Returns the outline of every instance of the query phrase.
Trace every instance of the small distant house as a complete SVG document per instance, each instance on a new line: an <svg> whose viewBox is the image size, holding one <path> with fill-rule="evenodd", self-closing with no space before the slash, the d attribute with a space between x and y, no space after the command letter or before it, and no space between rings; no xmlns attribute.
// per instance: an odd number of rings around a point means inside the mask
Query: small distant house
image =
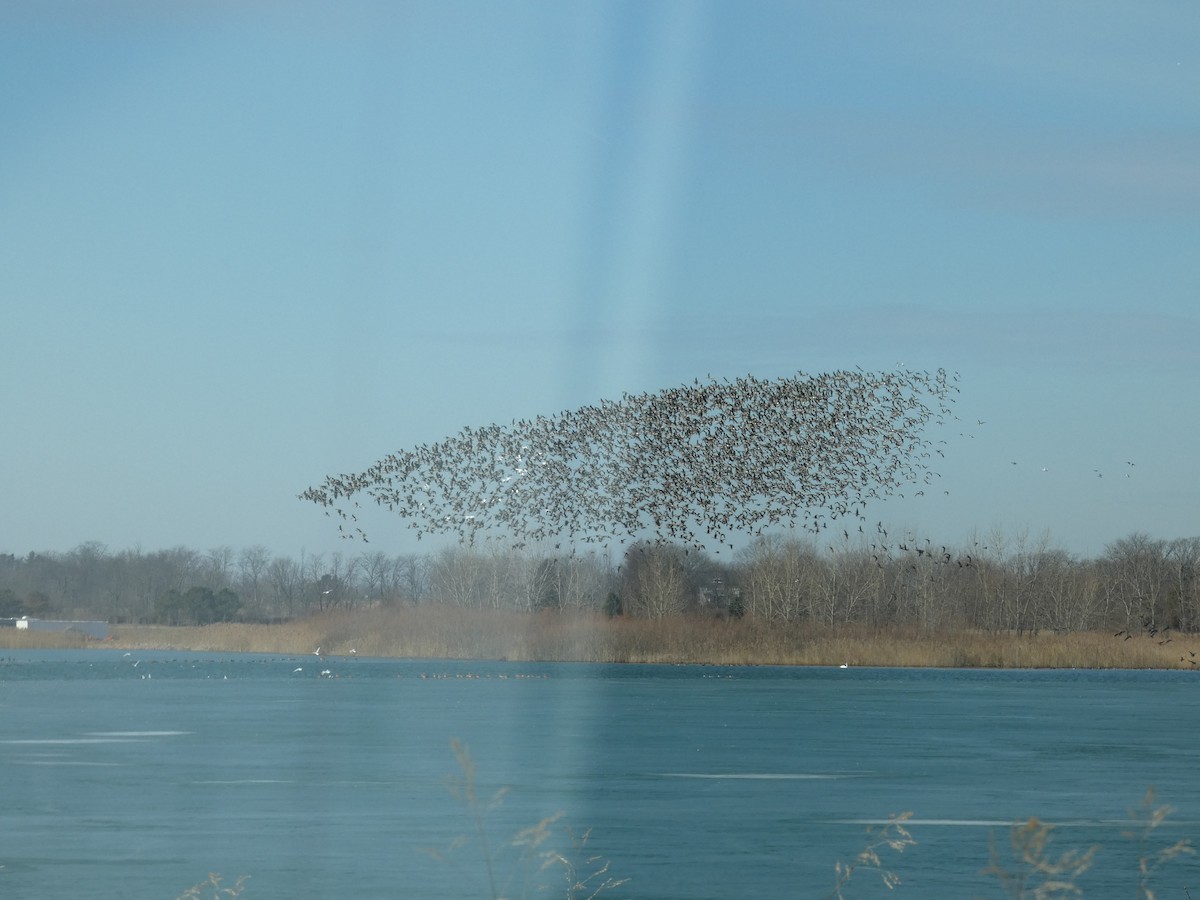
<svg viewBox="0 0 1200 900"><path fill-rule="evenodd" d="M45 620L25 617L15 620L15 626L18 630L43 631L65 633L78 633L97 640L106 640L109 635L107 622L98 621L76 620Z"/></svg>

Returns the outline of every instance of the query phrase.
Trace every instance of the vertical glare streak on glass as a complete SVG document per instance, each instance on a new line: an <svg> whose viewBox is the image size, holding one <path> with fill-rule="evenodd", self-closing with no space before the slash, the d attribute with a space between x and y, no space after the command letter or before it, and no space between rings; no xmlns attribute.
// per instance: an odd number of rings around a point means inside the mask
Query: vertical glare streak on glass
<svg viewBox="0 0 1200 900"><path fill-rule="evenodd" d="M641 30L615 21L612 13L601 32L609 42L626 41L627 45L610 47L596 58L608 68L603 74L604 98L591 129L599 145L581 242L579 332L582 340L596 340L589 348L597 364L574 373L583 396L611 394L614 386L630 389L645 387L663 350L662 321L663 295L671 264L672 236L679 232L680 192L688 138L688 112L697 89L697 72L705 28L704 11L697 5L655 7L656 14L638 11L645 19Z"/></svg>

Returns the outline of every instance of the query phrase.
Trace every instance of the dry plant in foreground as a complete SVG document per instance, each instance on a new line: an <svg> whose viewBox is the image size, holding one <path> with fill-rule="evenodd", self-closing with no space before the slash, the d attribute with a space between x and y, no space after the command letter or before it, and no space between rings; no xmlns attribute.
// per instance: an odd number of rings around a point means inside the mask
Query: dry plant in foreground
<svg viewBox="0 0 1200 900"><path fill-rule="evenodd" d="M1053 900L1083 895L1075 880L1090 868L1099 847L1094 845L1086 850L1068 850L1055 859L1048 855L1050 839L1054 826L1043 822L1036 818L1030 818L1027 822L1016 825L1010 831L1011 850L1018 863L1011 869L1006 868L993 836L990 840L990 863L983 873L995 876L1000 883L1007 897L1040 900Z"/></svg>
<svg viewBox="0 0 1200 900"><path fill-rule="evenodd" d="M488 815L501 805L508 792L504 787L484 798L478 793L475 763L464 743L455 740L450 743L460 772L446 780L449 792L467 808L486 871L490 900L523 900L565 890L566 900L591 900L628 882L609 875L610 861L587 851L590 830L577 835L566 829L570 852L564 854L550 846L561 811L517 832L494 851L487 825ZM990 864L982 873L996 877L1009 900L1064 900L1085 895L1077 880L1092 868L1099 845L1052 854L1050 846L1055 826L1034 818L1015 824L1010 831L1010 859L1005 859L993 836L990 842ZM1153 788L1147 791L1139 806L1130 810L1131 827L1121 835L1136 844L1138 855L1137 900L1157 900L1149 881L1164 865L1196 851L1187 837L1158 848L1152 846L1155 833L1174 811L1169 805L1156 806ZM899 854L917 843L906 826L913 813L893 814L883 826L867 828L868 844L849 862L835 862L836 882L825 900L847 900L846 889L856 873L874 873L889 891L901 884L900 876L884 866L881 852L887 849ZM248 876L240 876L233 885L223 888L219 874L210 873L207 879L184 892L175 900L222 900L241 896ZM444 850L427 850L435 859L450 863L455 852L471 842L470 836L460 835ZM557 870L562 880L547 877Z"/></svg>
<svg viewBox="0 0 1200 900"><path fill-rule="evenodd" d="M235 898L239 897L249 876L239 876L232 886L222 887L221 876L217 873L209 873L206 880L195 885L185 891L175 900L203 900L210 889L213 900L222 900L222 898Z"/></svg>
<svg viewBox="0 0 1200 900"><path fill-rule="evenodd" d="M1015 859L1006 866L992 838L989 864L984 872L998 879L1007 897L1019 900L1059 900L1084 895L1076 880L1091 868L1099 847L1094 845L1084 850L1067 850L1055 858L1049 855L1049 844L1054 826L1032 818L1026 822L1014 826L1010 833L1011 851ZM1154 833L1175 810L1168 805L1154 806L1155 791L1150 787L1139 806L1130 810L1132 828L1123 832L1123 837L1136 843L1138 851L1138 880L1136 897L1140 900L1155 900L1156 896L1150 885L1151 877L1165 865L1181 856L1195 853L1189 838L1184 838L1157 850L1150 848Z"/></svg>
<svg viewBox="0 0 1200 900"><path fill-rule="evenodd" d="M1155 791L1151 787L1145 794L1139 807L1130 810L1130 815L1134 828L1123 833L1124 837L1137 843L1139 864L1138 900L1155 900L1155 895L1149 884L1150 879L1162 866L1183 855L1194 855L1195 851L1189 839L1183 838L1168 846L1152 851L1150 845L1154 832L1175 809L1167 805L1154 807Z"/></svg>
<svg viewBox="0 0 1200 900"><path fill-rule="evenodd" d="M479 844L492 900L507 900L511 897L525 898L542 894L554 887L544 880L547 872L558 869L565 878L567 900L590 900L625 883L629 879L616 879L609 875L610 862L598 856L586 854L586 847L590 831L578 835L566 830L572 853L568 856L548 846L553 833L552 827L562 816L561 812L548 816L532 826L519 831L502 846L516 852L516 860L507 859L493 850L487 826L487 815L501 805L508 792L507 788L501 788L488 797L481 797L477 790L476 765L466 745L456 739L450 743L460 772L447 780L447 787L453 797L464 805L472 821L475 837ZM449 862L452 853L469 842L466 835L454 839L445 851L427 850L435 859ZM506 863L509 869L509 875L501 882L498 869Z"/></svg>
<svg viewBox="0 0 1200 900"><path fill-rule="evenodd" d="M868 828L869 844L849 863L839 861L835 863L836 882L834 888L827 896L827 900L845 900L844 890L855 873L860 870L876 872L887 889L893 889L901 883L900 877L895 873L884 868L879 852L886 848L901 854L908 847L916 844L905 824L912 816L911 811L891 816L886 824L877 828Z"/></svg>

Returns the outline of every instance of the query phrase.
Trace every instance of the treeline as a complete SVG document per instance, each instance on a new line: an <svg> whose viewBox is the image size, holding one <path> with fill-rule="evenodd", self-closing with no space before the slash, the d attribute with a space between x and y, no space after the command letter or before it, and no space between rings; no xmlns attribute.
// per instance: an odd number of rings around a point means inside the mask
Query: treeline
<svg viewBox="0 0 1200 900"><path fill-rule="evenodd" d="M635 544L619 556L555 554L458 545L425 555L387 553L272 555L264 547L110 551L100 543L86 543L64 553L0 554L0 617L95 618L117 623L203 624L226 621L272 622L330 609L431 603L526 611L568 608L650 619L690 615L823 624L1012 632L1112 630L1168 636L1167 631L1200 631L1200 537L1161 541L1138 532L1111 543L1098 558L1080 558L1052 545L1048 539L995 533L952 547L914 538L890 539L882 531L877 535L843 533L834 543L784 535L761 536L728 559L664 543Z"/></svg>

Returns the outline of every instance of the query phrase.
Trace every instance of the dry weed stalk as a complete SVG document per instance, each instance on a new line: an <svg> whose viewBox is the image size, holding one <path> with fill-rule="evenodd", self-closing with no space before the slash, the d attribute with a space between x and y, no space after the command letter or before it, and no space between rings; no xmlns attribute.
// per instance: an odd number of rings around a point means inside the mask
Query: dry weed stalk
<svg viewBox="0 0 1200 900"><path fill-rule="evenodd" d="M1010 831L1011 848L1018 861L1013 871L1006 868L997 849L994 834L990 839L990 865L984 870L984 874L994 875L1000 882L1007 896L1016 900L1057 900L1083 895L1075 880L1091 867L1098 847L1094 845L1086 850L1068 850L1055 859L1048 856L1050 839L1054 826L1043 822L1035 817L1015 826Z"/></svg>
<svg viewBox="0 0 1200 900"><path fill-rule="evenodd" d="M221 876L217 873L209 873L206 880L193 886L180 895L176 900L200 900L211 888L213 900L222 900L222 898L236 898L240 896L249 877L245 875L239 876L232 886L222 887Z"/></svg>
<svg viewBox="0 0 1200 900"><path fill-rule="evenodd" d="M889 817L887 824L877 828L868 828L869 844L849 863L839 861L835 863L836 883L826 900L845 900L843 890L857 871L861 869L877 873L886 888L893 889L900 884L900 877L895 873L884 868L878 851L887 848L902 854L907 847L917 844L904 824L912 817L911 811Z"/></svg>
<svg viewBox="0 0 1200 900"><path fill-rule="evenodd" d="M592 900L601 893L615 888L626 883L629 879L616 879L609 875L610 861L596 855L585 856L587 842L590 838L591 828L579 835L574 834L569 828L567 832L572 848L572 854L570 858L553 851L547 855L546 866L556 864L561 865L567 886L567 900Z"/></svg>
<svg viewBox="0 0 1200 900"><path fill-rule="evenodd" d="M1165 865L1178 857L1195 853L1190 840L1183 838L1168 846L1155 851L1150 850L1149 844L1155 830L1161 826L1174 810L1170 805L1154 806L1155 793L1152 787L1146 792L1139 807L1129 809L1130 817L1136 829L1123 832L1124 837L1137 842L1139 866L1138 900L1155 900L1155 895L1149 884L1152 875Z"/></svg>
<svg viewBox="0 0 1200 900"><path fill-rule="evenodd" d="M1059 900L1063 898L1083 896L1083 891L1075 881L1092 866L1098 846L1064 852L1055 859L1047 856L1052 826L1035 818L1013 827L1010 834L1012 850L1019 864L1011 872L1000 860L993 835L991 842L991 863L984 873L996 876L1008 896L1017 900ZM1138 851L1137 900L1155 900L1156 895L1150 886L1151 877L1165 865L1181 856L1195 853L1189 838L1183 838L1156 851L1149 848L1153 835L1174 810L1169 805L1154 806L1155 791L1150 787L1138 807L1129 810L1133 828L1122 832L1122 837L1136 842Z"/></svg>
<svg viewBox="0 0 1200 900"><path fill-rule="evenodd" d="M628 879L615 879L608 874L610 862L598 856L585 856L585 849L591 830L578 837L566 830L572 847L570 857L545 846L552 836L552 827L563 817L561 811L544 818L534 825L518 831L506 844L517 851L517 858L507 879L501 885L496 871L499 860L490 845L486 821L488 814L501 805L509 790L502 787L486 799L481 799L476 788L476 765L466 745L454 738L451 745L460 773L447 779L447 787L453 797L465 805L471 818L483 858L492 900L508 900L510 885L520 876L520 898L526 898L545 891L551 886L539 880L544 873L561 865L565 877L568 900L592 900L601 893L624 884ZM448 862L451 852L469 843L466 836L458 836L444 852L428 850L437 859Z"/></svg>

